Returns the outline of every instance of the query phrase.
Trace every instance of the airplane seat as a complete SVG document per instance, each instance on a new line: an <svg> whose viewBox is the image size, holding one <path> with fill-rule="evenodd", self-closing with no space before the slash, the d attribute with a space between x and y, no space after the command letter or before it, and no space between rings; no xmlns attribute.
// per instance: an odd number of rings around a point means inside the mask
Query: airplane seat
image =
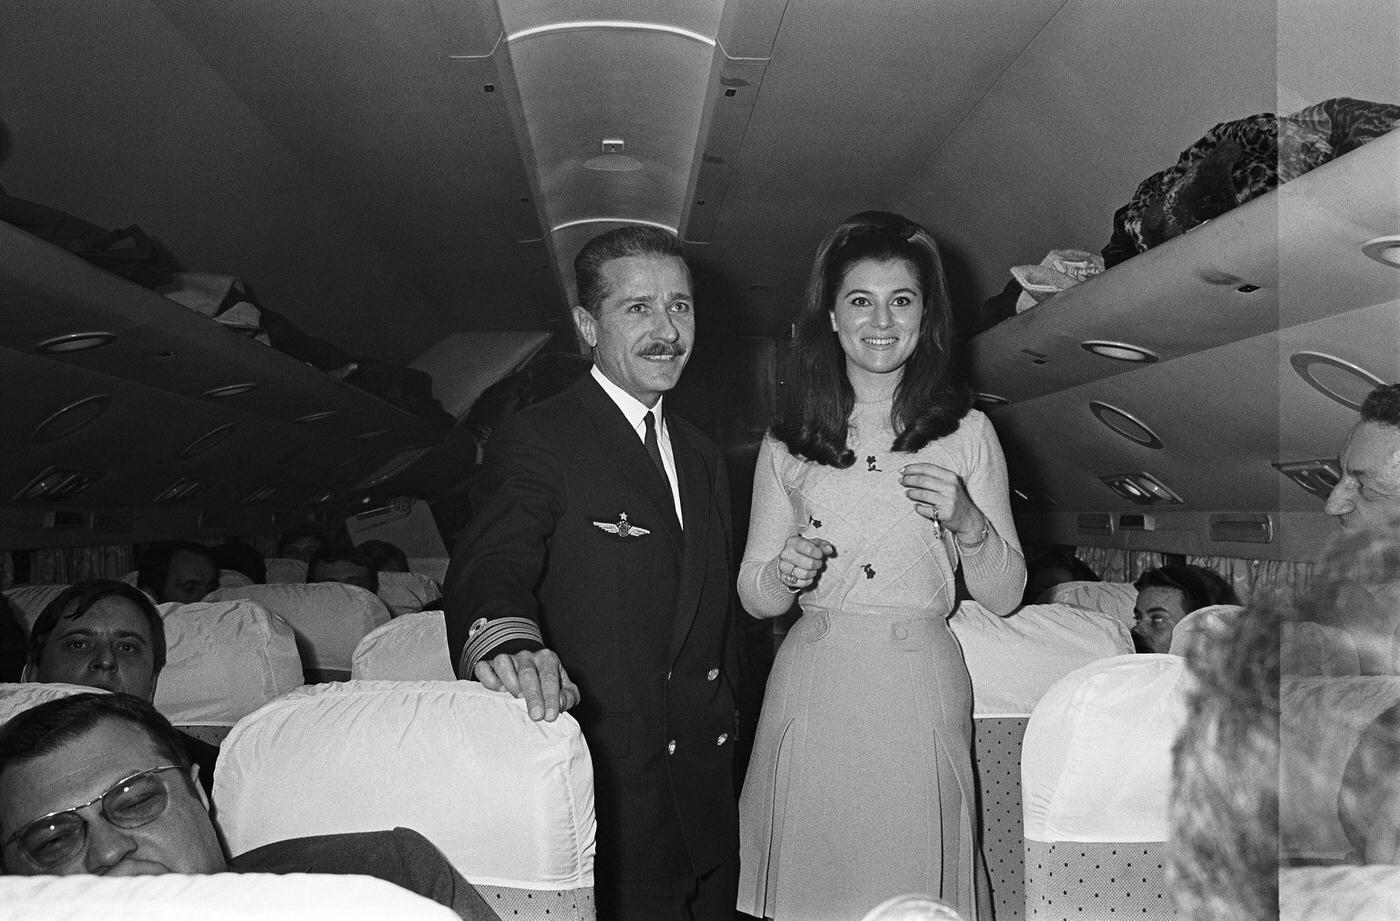
<svg viewBox="0 0 1400 921"><path fill-rule="evenodd" d="M54 682L50 683L24 682L26 683L0 683L0 726L16 715L35 706L76 694L93 692L106 693L106 691L86 686Z"/></svg>
<svg viewBox="0 0 1400 921"><path fill-rule="evenodd" d="M975 602L964 601L948 622L961 647L972 679L974 728L974 767L978 786L983 855L988 868L996 919L1000 921L1020 921L1024 911L1024 842L1022 825L1021 748L1027 720L1036 703L1051 685L1083 664L1133 651L1128 630L1115 617L1068 605L1026 605L1007 618L996 616Z"/></svg>
<svg viewBox="0 0 1400 921"><path fill-rule="evenodd" d="M1131 582L1103 582L1079 581L1058 584L1051 589L1049 595L1050 603L1063 603L1114 615L1129 627L1134 624L1133 611L1136 601L1137 591Z"/></svg>
<svg viewBox="0 0 1400 921"><path fill-rule="evenodd" d="M133 570L124 574L119 580L133 586L138 586L139 576L140 575L138 570Z"/></svg>
<svg viewBox="0 0 1400 921"><path fill-rule="evenodd" d="M1291 677L1329 677L1358 676L1362 674L1359 653L1355 641L1350 632L1343 628L1309 622L1289 622L1281 624L1280 649L1282 674Z"/></svg>
<svg viewBox="0 0 1400 921"><path fill-rule="evenodd" d="M32 629L33 625L45 607L71 585L67 584L40 584L14 587L4 591L5 596L12 606L19 614L26 636Z"/></svg>
<svg viewBox="0 0 1400 921"><path fill-rule="evenodd" d="M237 720L303 683L303 671L294 631L288 623L250 600L159 604L166 634L168 660L158 679L154 704L176 727L208 743L219 745Z"/></svg>
<svg viewBox="0 0 1400 921"><path fill-rule="evenodd" d="M1353 921L1386 921L1400 916L1400 867L1391 865L1283 868L1279 874L1279 917L1291 921L1337 921L1344 918Z"/></svg>
<svg viewBox="0 0 1400 921"><path fill-rule="evenodd" d="M1189 613L1179 621L1173 630L1168 653L1175 655L1189 657L1198 645L1210 643L1214 637L1219 636L1244 609L1242 605L1228 604L1219 604L1203 607Z"/></svg>
<svg viewBox="0 0 1400 921"><path fill-rule="evenodd" d="M264 560L266 569L265 584L306 583L308 564L305 560L289 558L269 557Z"/></svg>
<svg viewBox="0 0 1400 921"><path fill-rule="evenodd" d="M1338 807L1344 773L1364 729L1383 712L1400 701L1400 678L1384 676L1312 677L1283 677L1280 684L1279 850L1283 864L1323 864L1358 859L1343 827Z"/></svg>
<svg viewBox="0 0 1400 921"><path fill-rule="evenodd" d="M241 720L225 741L214 779L216 814L230 853L238 854L268 842L298 836L409 826L433 841L503 918L592 921L595 830L592 765L579 724L566 714L553 723L530 721L523 702L468 681L352 681L301 687Z"/></svg>
<svg viewBox="0 0 1400 921"><path fill-rule="evenodd" d="M1166 654L1127 654L1095 661L1070 673L1049 689L1034 708L1026 728L1021 761L1025 847L1026 918L1033 919L1177 918L1165 878L1173 744L1187 716L1188 675L1185 658Z"/></svg>
<svg viewBox="0 0 1400 921"><path fill-rule="evenodd" d="M440 585L445 581L446 575L451 559L447 557L408 557L409 571L422 574L432 579Z"/></svg>
<svg viewBox="0 0 1400 921"><path fill-rule="evenodd" d="M219 588L237 588L255 584L253 580L245 574L237 570L224 569L219 570Z"/></svg>
<svg viewBox="0 0 1400 921"><path fill-rule="evenodd" d="M186 921L191 918L218 921L308 921L331 919L338 921L458 921L458 916L449 908L386 881L363 875L235 873L205 875L167 874L121 877L84 875L64 876L0 876L0 900L5 918L53 921L84 921L95 917L110 921Z"/></svg>
<svg viewBox="0 0 1400 921"><path fill-rule="evenodd" d="M448 653L444 614L440 611L421 611L402 615L366 635L357 646L352 657L351 680L456 680L455 670Z"/></svg>
<svg viewBox="0 0 1400 921"><path fill-rule="evenodd" d="M380 572L378 576L379 589L378 594L394 618L423 610L425 605L443 597L440 585L433 579L420 573Z"/></svg>
<svg viewBox="0 0 1400 921"><path fill-rule="evenodd" d="M286 621L294 631L307 683L343 680L349 677L353 651L360 640L377 627L390 621L390 612L377 596L359 587L337 582L253 585L235 589L219 589L209 595L206 601L251 600Z"/></svg>

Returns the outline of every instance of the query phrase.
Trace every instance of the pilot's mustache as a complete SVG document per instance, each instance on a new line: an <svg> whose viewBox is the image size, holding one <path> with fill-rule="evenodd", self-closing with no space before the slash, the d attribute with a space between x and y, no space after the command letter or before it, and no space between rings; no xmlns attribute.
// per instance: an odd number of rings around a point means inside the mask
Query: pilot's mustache
<svg viewBox="0 0 1400 921"><path fill-rule="evenodd" d="M656 356L680 356L685 354L685 348L678 345L657 345L652 346L640 353L641 357Z"/></svg>

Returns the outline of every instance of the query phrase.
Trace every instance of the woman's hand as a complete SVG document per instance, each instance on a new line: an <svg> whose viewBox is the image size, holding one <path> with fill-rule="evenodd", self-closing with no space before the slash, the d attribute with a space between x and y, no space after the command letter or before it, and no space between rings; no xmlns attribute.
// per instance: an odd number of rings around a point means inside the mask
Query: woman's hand
<svg viewBox="0 0 1400 921"><path fill-rule="evenodd" d="M914 502L918 514L956 533L979 534L985 522L985 517L968 496L960 476L953 471L934 463L911 463L901 468L900 482L906 489L906 496Z"/></svg>
<svg viewBox="0 0 1400 921"><path fill-rule="evenodd" d="M776 559L779 578L789 590L795 592L803 590L813 585L826 565L826 558L836 555L836 549L830 542L819 539L811 540L798 535L793 535L787 539L782 550Z"/></svg>

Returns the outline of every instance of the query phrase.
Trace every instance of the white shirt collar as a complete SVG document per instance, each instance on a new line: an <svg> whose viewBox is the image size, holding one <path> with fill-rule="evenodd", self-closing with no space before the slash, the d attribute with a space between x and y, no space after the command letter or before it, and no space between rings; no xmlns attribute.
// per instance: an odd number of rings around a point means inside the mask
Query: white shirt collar
<svg viewBox="0 0 1400 921"><path fill-rule="evenodd" d="M590 371L593 377L622 412L634 429L641 430L646 412L652 412L657 420L658 434L664 426L665 417L662 409L665 397L660 397L654 407L648 407L604 375L595 364Z"/></svg>

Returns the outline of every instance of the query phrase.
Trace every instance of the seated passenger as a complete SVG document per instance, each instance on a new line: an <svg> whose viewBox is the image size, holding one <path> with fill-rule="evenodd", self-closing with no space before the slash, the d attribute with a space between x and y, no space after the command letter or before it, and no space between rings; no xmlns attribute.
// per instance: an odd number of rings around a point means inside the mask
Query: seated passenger
<svg viewBox="0 0 1400 921"><path fill-rule="evenodd" d="M307 523L295 526L284 531L278 538L278 555L283 558L298 559L309 563L316 553L329 541L325 531L316 525Z"/></svg>
<svg viewBox="0 0 1400 921"><path fill-rule="evenodd" d="M163 622L147 595L126 583L112 580L85 580L66 589L41 611L28 638L25 678L38 683L62 682L129 694L148 702L153 700L160 671L165 666L167 649ZM179 731L184 752L201 768L201 781L210 791L219 748Z"/></svg>
<svg viewBox="0 0 1400 921"><path fill-rule="evenodd" d="M1347 763L1338 800L1338 810L1343 830L1358 862L1366 865L1383 864L1400 865L1400 778L1396 778L1396 766L1400 764L1400 703L1382 712L1362 733Z"/></svg>
<svg viewBox="0 0 1400 921"><path fill-rule="evenodd" d="M1134 625L1131 630L1137 652L1152 653L1167 653L1170 648L1173 629L1186 615L1200 608L1218 604L1239 604L1238 597L1225 579L1209 569L1187 564L1170 564L1145 571L1134 584L1138 594L1134 610Z"/></svg>
<svg viewBox="0 0 1400 921"><path fill-rule="evenodd" d="M1048 590L1059 584L1084 581L1095 582L1102 581L1096 572L1070 551L1059 549L1054 549L1037 554L1027 560L1027 581L1023 597L1023 604L1045 603L1043 597Z"/></svg>
<svg viewBox="0 0 1400 921"><path fill-rule="evenodd" d="M266 584L266 566L263 556L251 545L243 541L230 540L222 544L209 548L219 569L236 571L243 574L255 584Z"/></svg>
<svg viewBox="0 0 1400 921"><path fill-rule="evenodd" d="M340 582L357 586L375 594L378 590L378 572L365 553L347 542L333 543L321 548L308 564L307 583L328 582Z"/></svg>
<svg viewBox="0 0 1400 921"><path fill-rule="evenodd" d="M406 573L410 571L406 554L396 545L387 541L375 540L370 540L359 544L358 548L371 564L377 572L387 572Z"/></svg>
<svg viewBox="0 0 1400 921"><path fill-rule="evenodd" d="M137 874L247 872L353 873L375 876L446 905L468 920L497 921L498 917L431 843L411 829L307 837L272 843L228 860L209 814L209 800L197 782L199 768L190 764L170 724L152 706L131 696L82 694L42 704L16 716L0 728L0 870L13 875Z"/></svg>
<svg viewBox="0 0 1400 921"><path fill-rule="evenodd" d="M137 585L158 603L192 603L201 601L210 593L219 587L219 567L208 547L190 542L165 542L148 547L139 560Z"/></svg>

